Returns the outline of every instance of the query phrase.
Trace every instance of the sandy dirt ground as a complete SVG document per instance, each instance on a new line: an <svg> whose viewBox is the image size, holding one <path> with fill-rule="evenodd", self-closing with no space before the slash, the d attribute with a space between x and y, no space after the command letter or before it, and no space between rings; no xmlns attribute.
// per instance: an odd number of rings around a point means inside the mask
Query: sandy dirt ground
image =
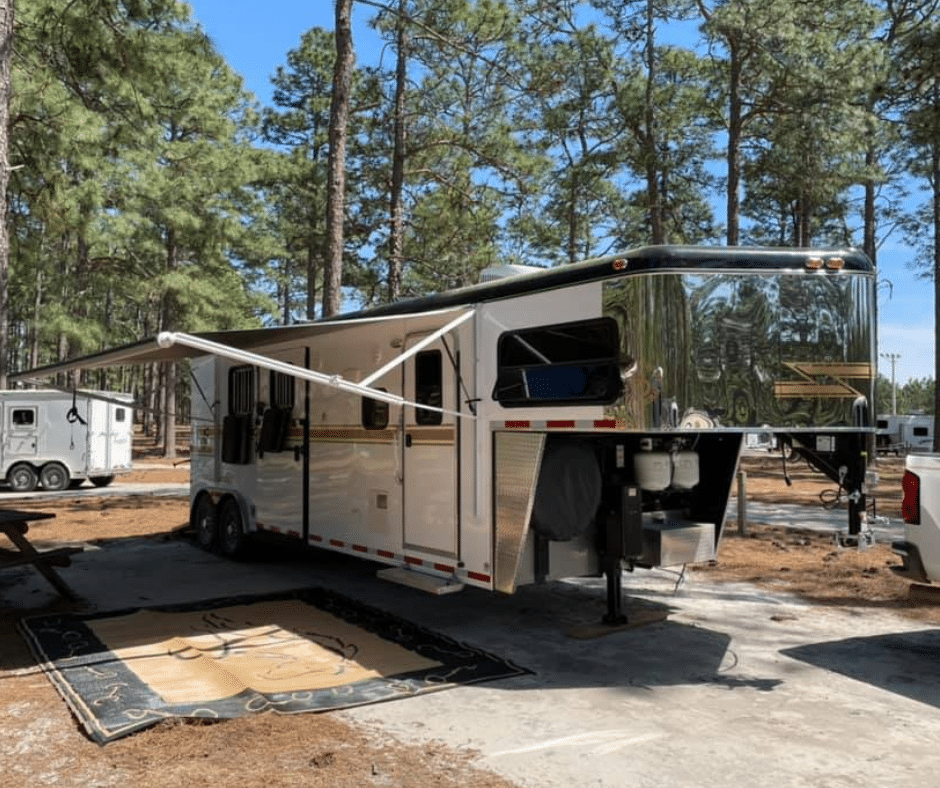
<svg viewBox="0 0 940 788"><path fill-rule="evenodd" d="M167 723L102 747L87 739L51 684L34 663L14 624L23 613L3 605L3 579L0 575L0 710L0 772L4 788L43 786L131 786L140 787L223 785L232 788L298 786L418 786L450 788L472 784L479 788L510 788L512 783L473 766L473 752L457 752L440 745L410 746L366 727L358 727L329 714L307 714L288 717L269 715L214 724L186 722ZM747 581L772 589L796 593L820 605L886 609L940 626L940 603L912 600L908 583L891 573L890 565L899 563L886 544L863 551L837 548L829 535L749 524L747 535L738 535L735 522L729 525L716 565L695 567L696 577L716 582ZM142 536L157 539L184 538L180 533L189 515L185 499L134 497L59 499L55 519L35 522L28 535L40 547ZM748 499L771 502L820 504L834 499L836 486L799 465L789 467L792 486L784 484L778 457L750 457L746 462ZM880 513L897 516L903 462L892 458L877 465L882 480L876 502ZM187 480L188 469L146 459L139 461L132 480L162 482ZM49 509L39 501L23 501L16 508ZM263 765L263 783L259 781L259 765ZM65 600L56 605L68 610Z"/></svg>

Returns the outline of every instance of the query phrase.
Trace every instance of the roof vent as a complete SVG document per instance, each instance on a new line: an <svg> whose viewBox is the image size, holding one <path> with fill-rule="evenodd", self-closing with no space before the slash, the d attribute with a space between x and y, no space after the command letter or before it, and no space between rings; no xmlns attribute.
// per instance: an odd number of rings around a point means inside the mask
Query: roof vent
<svg viewBox="0 0 940 788"><path fill-rule="evenodd" d="M480 283L490 282L510 277L546 270L542 267L511 264L505 264L484 269L480 275Z"/></svg>

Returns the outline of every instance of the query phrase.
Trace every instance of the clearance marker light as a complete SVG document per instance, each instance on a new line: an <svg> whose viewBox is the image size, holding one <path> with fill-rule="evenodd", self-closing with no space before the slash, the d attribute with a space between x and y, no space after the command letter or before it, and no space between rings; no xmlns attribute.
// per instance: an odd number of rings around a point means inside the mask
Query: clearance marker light
<svg viewBox="0 0 940 788"><path fill-rule="evenodd" d="M816 257L811 257L806 260L805 267L811 270L820 270L823 266L823 262L822 258Z"/></svg>
<svg viewBox="0 0 940 788"><path fill-rule="evenodd" d="M827 260L826 265L828 269L835 270L842 270L845 264L845 260L840 257L834 257Z"/></svg>

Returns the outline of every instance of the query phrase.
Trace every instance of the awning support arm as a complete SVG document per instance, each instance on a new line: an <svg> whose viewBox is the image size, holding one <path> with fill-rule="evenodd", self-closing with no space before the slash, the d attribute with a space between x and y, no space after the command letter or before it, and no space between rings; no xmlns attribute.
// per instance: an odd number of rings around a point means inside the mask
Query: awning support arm
<svg viewBox="0 0 940 788"><path fill-rule="evenodd" d="M385 365L360 381L360 385L368 386L391 370L400 365L439 338L470 319L474 315L473 311L469 310L436 331L428 335L414 345L408 348Z"/></svg>

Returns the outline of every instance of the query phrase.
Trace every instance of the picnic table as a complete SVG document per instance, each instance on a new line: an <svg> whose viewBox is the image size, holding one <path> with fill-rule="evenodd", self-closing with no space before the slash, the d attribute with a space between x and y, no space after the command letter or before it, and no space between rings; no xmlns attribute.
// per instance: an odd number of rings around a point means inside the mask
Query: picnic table
<svg viewBox="0 0 940 788"><path fill-rule="evenodd" d="M29 521L55 518L55 514L47 512L27 511L8 509L0 509L0 532L4 533L17 549L13 550L0 547L0 570L30 564L36 568L61 595L73 600L78 596L57 573L54 567L68 567L71 562L70 555L83 551L83 547L65 547L39 551L29 542L25 535L29 531Z"/></svg>

